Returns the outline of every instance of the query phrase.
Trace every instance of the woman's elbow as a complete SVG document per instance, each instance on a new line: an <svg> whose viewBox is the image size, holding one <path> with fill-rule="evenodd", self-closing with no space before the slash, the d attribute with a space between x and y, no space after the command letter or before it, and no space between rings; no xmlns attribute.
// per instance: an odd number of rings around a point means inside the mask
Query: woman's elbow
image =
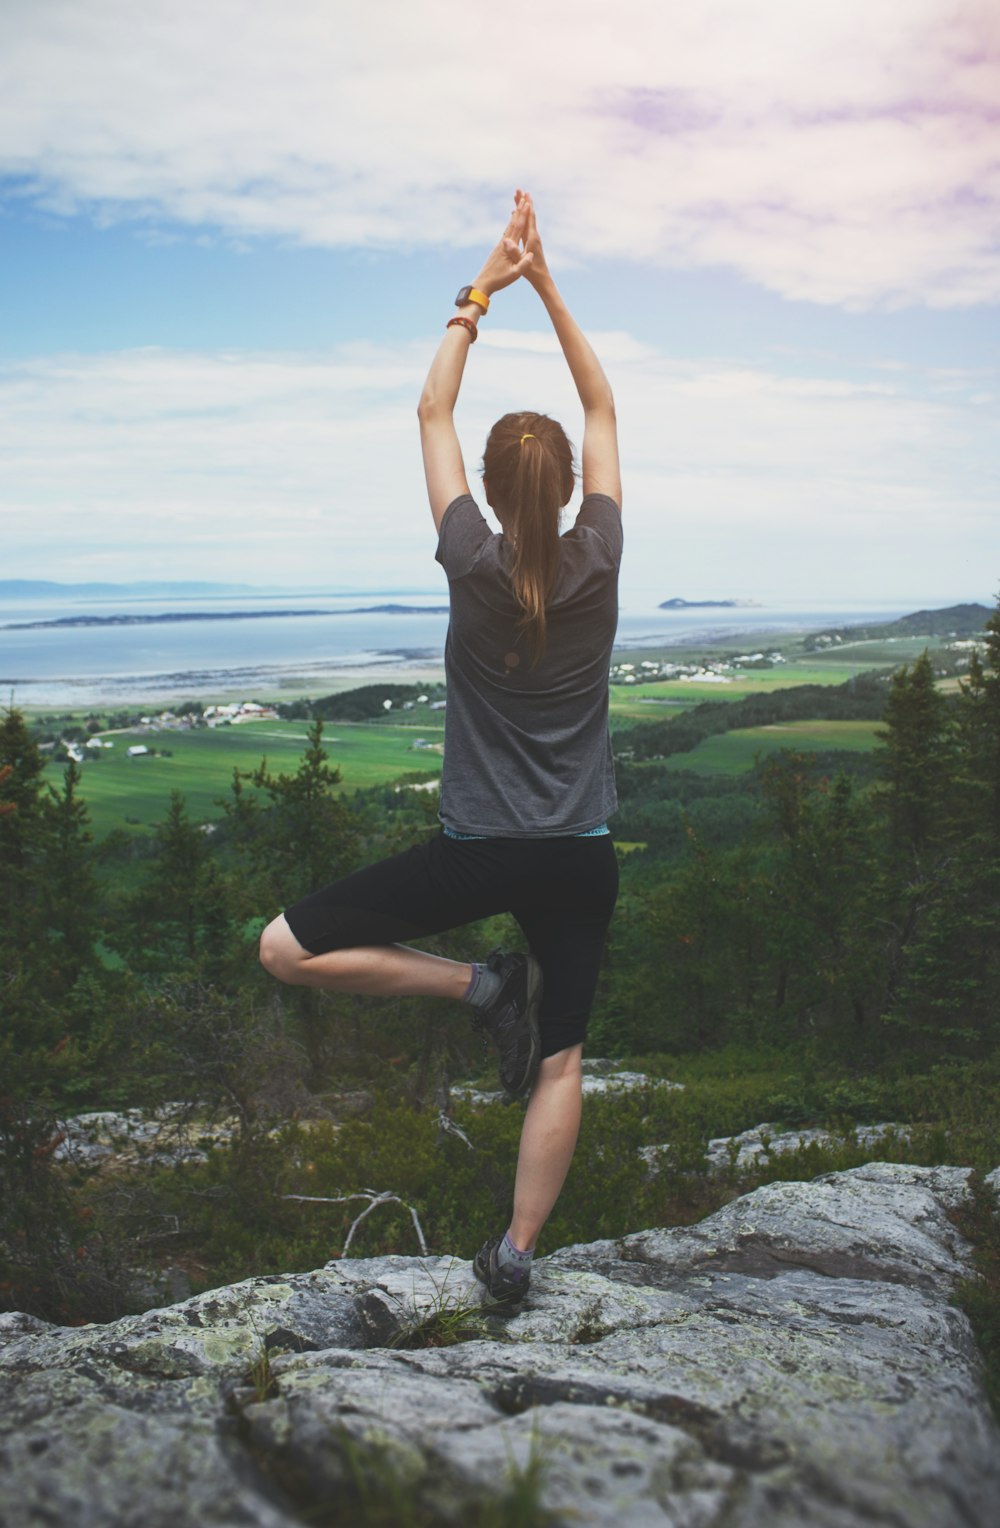
<svg viewBox="0 0 1000 1528"><path fill-rule="evenodd" d="M615 402L612 390L608 387L596 397L588 401L585 411L585 416L595 420L599 419L616 425L617 421Z"/></svg>
<svg viewBox="0 0 1000 1528"><path fill-rule="evenodd" d="M425 389L420 398L417 407L418 419L422 425L443 416L446 412L437 396L432 392Z"/></svg>

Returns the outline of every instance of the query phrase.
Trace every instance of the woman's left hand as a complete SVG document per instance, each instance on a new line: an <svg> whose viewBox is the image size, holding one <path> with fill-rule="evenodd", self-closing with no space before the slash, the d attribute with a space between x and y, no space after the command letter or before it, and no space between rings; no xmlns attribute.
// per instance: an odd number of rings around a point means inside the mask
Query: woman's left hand
<svg viewBox="0 0 1000 1528"><path fill-rule="evenodd" d="M523 250L521 245L526 232L526 215L518 206L513 212L503 235L484 263L474 283L475 287L489 296L513 283L529 269L533 259L532 254Z"/></svg>

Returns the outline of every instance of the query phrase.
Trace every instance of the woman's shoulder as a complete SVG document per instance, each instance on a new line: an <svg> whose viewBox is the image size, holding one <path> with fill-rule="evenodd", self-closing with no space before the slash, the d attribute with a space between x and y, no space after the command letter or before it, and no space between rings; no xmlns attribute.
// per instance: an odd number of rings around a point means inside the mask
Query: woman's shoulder
<svg viewBox="0 0 1000 1528"><path fill-rule="evenodd" d="M496 539L490 530L477 504L470 494L463 494L448 504L440 524L436 559L444 568L450 580L465 576L482 556L485 549Z"/></svg>
<svg viewBox="0 0 1000 1528"><path fill-rule="evenodd" d="M607 495L594 493L585 496L567 538L586 543L598 539L616 558L620 557L623 543L621 512L615 501Z"/></svg>

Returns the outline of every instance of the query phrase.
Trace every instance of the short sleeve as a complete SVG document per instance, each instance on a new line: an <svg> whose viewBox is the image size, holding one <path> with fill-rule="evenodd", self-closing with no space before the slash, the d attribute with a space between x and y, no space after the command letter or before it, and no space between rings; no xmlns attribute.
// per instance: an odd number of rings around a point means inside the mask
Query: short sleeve
<svg viewBox="0 0 1000 1528"><path fill-rule="evenodd" d="M492 538L492 534L480 510L470 495L461 495L448 506L441 521L436 559L443 567L450 581L461 578L471 570Z"/></svg>
<svg viewBox="0 0 1000 1528"><path fill-rule="evenodd" d="M610 555L615 566L620 563L623 546L622 518L619 506L608 496L601 494L591 494L584 498L574 525L574 530L586 529L598 537Z"/></svg>

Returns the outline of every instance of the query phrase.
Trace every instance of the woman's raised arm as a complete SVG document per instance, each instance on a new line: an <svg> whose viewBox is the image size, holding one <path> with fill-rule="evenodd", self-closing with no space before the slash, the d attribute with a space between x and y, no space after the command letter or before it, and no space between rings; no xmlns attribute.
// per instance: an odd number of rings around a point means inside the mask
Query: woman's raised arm
<svg viewBox="0 0 1000 1528"><path fill-rule="evenodd" d="M573 378L584 412L584 431L581 455L583 494L600 493L612 498L620 508L622 495L615 407L612 391L596 354L565 304L548 269L537 228L533 203L529 194L518 189L515 206L524 219L524 248L534 258L524 274L543 301Z"/></svg>
<svg viewBox="0 0 1000 1528"><path fill-rule="evenodd" d="M428 495L435 524L438 528L449 504L469 490L453 415L470 346L476 336L476 324L486 310L481 304L471 300L456 308L455 315L462 322L449 324L433 360L418 405L422 452ZM512 283L530 268L533 256L522 248L528 213L516 207L504 233L484 263L471 289L488 300L498 291Z"/></svg>

